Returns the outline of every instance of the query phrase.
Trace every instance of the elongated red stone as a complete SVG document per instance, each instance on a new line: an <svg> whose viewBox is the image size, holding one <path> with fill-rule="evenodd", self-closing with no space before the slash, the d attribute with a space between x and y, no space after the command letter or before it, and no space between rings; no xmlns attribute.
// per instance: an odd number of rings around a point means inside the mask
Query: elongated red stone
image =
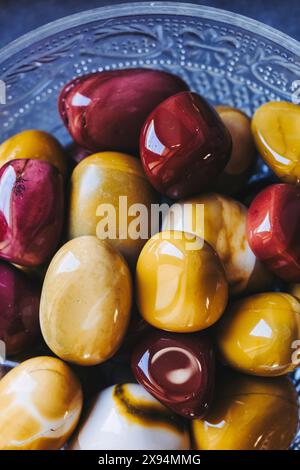
<svg viewBox="0 0 300 470"><path fill-rule="evenodd" d="M148 115L157 105L170 96L184 90L188 89L187 85L177 76L161 71L146 69L124 69L112 71L94 73L77 78L67 84L63 89L59 98L59 111L64 122L75 142L82 147L93 151L114 150L137 154L139 146L139 137L141 129Z"/></svg>

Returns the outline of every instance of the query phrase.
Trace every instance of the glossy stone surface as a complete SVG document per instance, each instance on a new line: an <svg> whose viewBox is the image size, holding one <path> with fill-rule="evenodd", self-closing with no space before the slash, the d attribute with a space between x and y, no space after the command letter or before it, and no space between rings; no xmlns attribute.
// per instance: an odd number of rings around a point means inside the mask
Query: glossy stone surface
<svg viewBox="0 0 300 470"><path fill-rule="evenodd" d="M147 69L126 69L104 72L99 72L74 79L65 86L61 92L59 99L59 111L64 122L74 140L81 146L95 152L105 150L114 150L137 153L139 144L139 135L144 122L149 114L157 105L170 96L184 90L188 89L187 85L178 77L165 72Z"/></svg>
<svg viewBox="0 0 300 470"><path fill-rule="evenodd" d="M102 152L88 157L76 166L72 175L71 184L71 196L69 216L69 239L84 235L96 235L100 239L106 239L117 249L122 253L131 266L135 267L138 256L150 233L151 225L151 204L158 203L157 195L145 176L139 160L128 155L115 152ZM140 215L140 229L136 225L135 220L138 214L129 212L137 204L141 204L146 211ZM131 226L139 231L145 231L145 238L135 238L135 230L131 233Z"/></svg>
<svg viewBox="0 0 300 470"><path fill-rule="evenodd" d="M26 130L11 137L0 145L0 166L2 166L9 161L17 159L35 159L45 161L55 166L63 176L66 172L66 157L63 149L59 142L51 135L46 132L38 130Z"/></svg>
<svg viewBox="0 0 300 470"><path fill-rule="evenodd" d="M200 95L188 92L182 92L169 98L159 105L148 117L141 133L140 144L140 154L144 169L150 181L159 192L171 198L178 199L202 192L213 183L216 177L224 168L228 162L231 151L231 137L217 113Z"/></svg>
<svg viewBox="0 0 300 470"><path fill-rule="evenodd" d="M82 393L80 384L70 368L58 359L44 356L30 359L13 369L0 380L0 450L59 450L65 443L77 425L82 407Z"/></svg>
<svg viewBox="0 0 300 470"><path fill-rule="evenodd" d="M142 338L134 351L131 362L132 369L138 382L145 387L148 392L176 413L188 418L202 417L207 411L211 402L213 393L215 368L214 361L214 351L210 339L205 334L178 334L155 331Z"/></svg>
<svg viewBox="0 0 300 470"><path fill-rule="evenodd" d="M136 274L136 284L137 302L140 313L147 322L153 326L163 330L183 333L188 332L195 332L209 327L219 319L226 307L228 291L227 284L223 267L216 253L208 244L198 237L191 238L190 234L173 231L166 231L154 235L145 245L138 260Z"/></svg>
<svg viewBox="0 0 300 470"><path fill-rule="evenodd" d="M70 449L76 450L188 450L190 446L188 433L181 419L150 395L142 386L135 384L123 384L110 387L101 392L96 398L81 426L71 442Z"/></svg>
<svg viewBox="0 0 300 470"><path fill-rule="evenodd" d="M253 251L260 260L273 272L285 281L294 282L300 281L300 246L299 242L300 224L300 188L287 184L276 184L268 187L259 193L253 201L248 211L247 224L247 230L249 243Z"/></svg>
<svg viewBox="0 0 300 470"><path fill-rule="evenodd" d="M252 296L231 304L223 316L217 328L217 342L223 361L228 365L244 373L263 376L276 376L286 374L294 370L298 364L293 359L293 351L300 337L300 304L298 300L289 294L277 292L272 292Z"/></svg>
<svg viewBox="0 0 300 470"><path fill-rule="evenodd" d="M0 340L4 341L6 348L6 355L13 355L22 352L32 345L39 336L40 331L39 326L39 308L40 294L39 287L27 276L19 270L12 266L0 261Z"/></svg>
<svg viewBox="0 0 300 470"><path fill-rule="evenodd" d="M43 264L50 258L57 246L61 236L64 213L64 197L63 178L56 168L47 162L39 160L29 160L19 159L7 163L0 170L0 258L24 266L37 266Z"/></svg>
<svg viewBox="0 0 300 470"><path fill-rule="evenodd" d="M219 256L224 266L229 286L230 293L235 295L244 292L253 292L270 288L271 277L262 264L254 255L247 241L246 224L247 208L239 202L229 197L216 193L210 193L178 202L172 206L164 218L162 226L163 230L182 230L193 233L207 241L215 250Z"/></svg>
<svg viewBox="0 0 300 470"><path fill-rule="evenodd" d="M132 294L131 276L127 264L121 255L107 243L91 236L84 236L72 240L65 244L56 254L51 262L46 275L42 290L40 310L40 321L42 333L49 348L62 359L81 365L93 365L101 363L111 357L118 349L124 337L129 320Z"/></svg>
<svg viewBox="0 0 300 470"><path fill-rule="evenodd" d="M289 183L299 183L300 179L300 135L299 131L300 125L300 109L299 105L283 101L281 102L269 102L264 104L257 109L253 117L252 124L252 130L256 145L261 155L267 164L282 181Z"/></svg>
<svg viewBox="0 0 300 470"><path fill-rule="evenodd" d="M246 114L236 108L220 105L215 108L229 132L232 138L232 149L229 161L223 171L217 178L213 186L215 191L227 194L233 194L243 189L249 177L256 158L256 150L253 137L251 131L251 120Z"/></svg>
<svg viewBox="0 0 300 470"><path fill-rule="evenodd" d="M216 385L216 396L209 412L204 419L193 421L193 439L197 450L287 450L291 444L297 431L298 423L298 411L297 394L290 380L286 378L270 378L252 377L228 372L221 374Z"/></svg>

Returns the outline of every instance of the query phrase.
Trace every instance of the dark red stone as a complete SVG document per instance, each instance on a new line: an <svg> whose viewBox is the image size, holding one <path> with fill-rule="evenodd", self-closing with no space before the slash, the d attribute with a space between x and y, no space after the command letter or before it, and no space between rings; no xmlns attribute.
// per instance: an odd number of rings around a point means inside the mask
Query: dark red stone
<svg viewBox="0 0 300 470"><path fill-rule="evenodd" d="M275 184L268 187L259 193L253 201L248 211L247 224L247 234L250 247L258 259L264 262L267 268L279 277L286 281L293 282L300 282L300 188L287 184Z"/></svg>
<svg viewBox="0 0 300 470"><path fill-rule="evenodd" d="M0 261L0 340L4 341L7 355L13 355L23 352L34 343L40 334L39 321L39 313L40 291L35 282L19 270L8 264Z"/></svg>
<svg viewBox="0 0 300 470"><path fill-rule="evenodd" d="M180 334L163 332L157 330L142 338L135 350L132 357L132 370L138 382L145 387L147 391L160 401L177 413L187 418L203 417L208 409L212 399L214 384L215 367L213 347L210 340L206 334Z"/></svg>
<svg viewBox="0 0 300 470"><path fill-rule="evenodd" d="M19 159L7 163L0 170L0 258L24 266L38 266L47 261L56 248L60 239L64 213L63 178L55 167L44 161Z"/></svg>
<svg viewBox="0 0 300 470"><path fill-rule="evenodd" d="M140 154L144 169L153 186L161 193L171 198L177 199L199 193L214 183L214 179L224 168L229 159L231 151L231 137L217 113L201 96L190 92L182 92L169 98L159 105L148 117L142 131L140 141Z"/></svg>
<svg viewBox="0 0 300 470"><path fill-rule="evenodd" d="M187 85L179 78L169 73L147 69L125 69L91 74L77 78L66 85L61 92L59 99L59 111L64 122L75 142L82 147L94 152L106 150L120 151L138 154L139 144L139 135L142 127L149 113L160 103L168 97L181 91L188 89Z"/></svg>

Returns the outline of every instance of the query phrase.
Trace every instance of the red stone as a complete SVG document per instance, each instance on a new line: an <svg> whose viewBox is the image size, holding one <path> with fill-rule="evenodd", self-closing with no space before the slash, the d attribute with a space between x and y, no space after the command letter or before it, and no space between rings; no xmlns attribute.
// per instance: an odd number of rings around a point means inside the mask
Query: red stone
<svg viewBox="0 0 300 470"><path fill-rule="evenodd" d="M203 417L208 409L212 399L214 384L215 369L213 348L209 338L206 334L178 334L159 331L154 331L141 339L132 356L132 370L138 382L145 387L148 392L175 412L187 418Z"/></svg>
<svg viewBox="0 0 300 470"><path fill-rule="evenodd" d="M37 266L46 262L53 254L60 239L64 214L64 199L63 178L55 167L45 161L20 159L8 162L0 170L0 258L24 266Z"/></svg>
<svg viewBox="0 0 300 470"><path fill-rule="evenodd" d="M91 74L77 78L67 84L61 92L59 99L59 111L64 122L75 142L80 146L94 152L106 150L112 150L138 154L140 131L148 115L157 105L170 96L184 90L188 89L187 85L177 76L165 72L146 69L125 69Z"/></svg>
<svg viewBox="0 0 300 470"><path fill-rule="evenodd" d="M214 179L224 168L229 159L231 151L231 137L216 111L199 95L189 92L182 92L169 98L159 105L148 117L142 131L140 141L140 154L144 169L153 186L161 193L171 198L177 199L200 193L214 183Z"/></svg>
<svg viewBox="0 0 300 470"><path fill-rule="evenodd" d="M259 193L253 201L248 211L247 224L247 235L250 246L257 258L264 262L267 268L279 277L286 281L293 282L300 282L300 188L287 184L275 184L268 187Z"/></svg>

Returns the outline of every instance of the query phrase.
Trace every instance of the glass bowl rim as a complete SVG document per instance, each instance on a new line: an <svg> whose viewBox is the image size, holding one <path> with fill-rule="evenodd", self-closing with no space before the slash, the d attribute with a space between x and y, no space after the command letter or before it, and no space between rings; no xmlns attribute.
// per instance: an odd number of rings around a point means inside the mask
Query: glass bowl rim
<svg viewBox="0 0 300 470"><path fill-rule="evenodd" d="M217 20L225 24L239 27L249 32L263 36L285 48L299 57L300 46L300 42L296 40L276 29L254 19L229 11L213 7L190 3L176 2L158 2L139 2L115 4L110 6L104 6L80 12L67 16L46 24L28 33L9 43L0 49L0 63L10 58L21 50L32 46L37 42L44 39L49 36L62 32L65 30L101 20L105 20L114 19L131 16L148 15L158 15L191 16L209 20Z"/></svg>

